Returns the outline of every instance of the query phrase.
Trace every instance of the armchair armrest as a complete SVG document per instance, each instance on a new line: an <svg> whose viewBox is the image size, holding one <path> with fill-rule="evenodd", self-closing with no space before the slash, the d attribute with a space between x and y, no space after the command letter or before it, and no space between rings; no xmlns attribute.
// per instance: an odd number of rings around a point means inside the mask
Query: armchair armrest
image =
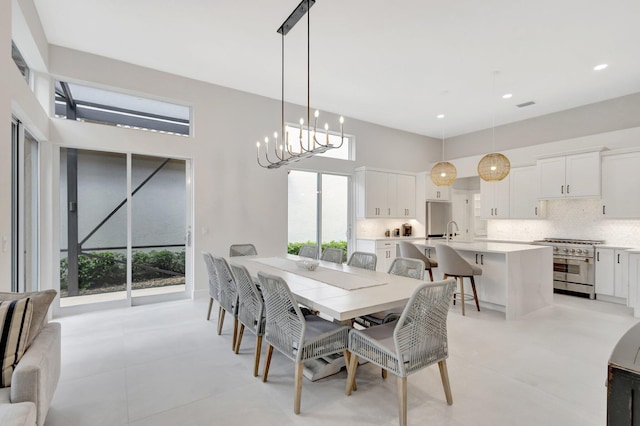
<svg viewBox="0 0 640 426"><path fill-rule="evenodd" d="M16 403L30 401L36 404L38 426L43 425L60 376L61 362L61 327L59 323L51 322L44 327L24 354L13 373L11 385L11 402Z"/></svg>

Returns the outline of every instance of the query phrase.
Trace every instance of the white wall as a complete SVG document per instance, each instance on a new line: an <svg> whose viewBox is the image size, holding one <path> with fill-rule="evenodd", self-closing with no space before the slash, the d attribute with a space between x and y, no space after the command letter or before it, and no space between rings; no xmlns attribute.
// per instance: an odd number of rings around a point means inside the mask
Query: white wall
<svg viewBox="0 0 640 426"><path fill-rule="evenodd" d="M108 87L192 106L194 132L190 138L56 119L51 120L51 141L58 145L192 159L194 198L195 290L206 290L206 272L200 257L200 250L227 255L230 243L253 242L261 254L274 255L285 253L287 243L287 170L262 170L255 162L255 141L273 132L280 122L279 101L176 76L56 46L49 46L50 72L58 78ZM356 136L356 162L331 159L313 158L300 163L300 168L347 174L352 174L355 167L366 165L412 171L423 170L440 155L437 141L417 135L386 128L346 117L345 132ZM295 122L307 109L299 106L287 106L286 121ZM337 116L332 115L326 121L337 122Z"/></svg>
<svg viewBox="0 0 640 426"><path fill-rule="evenodd" d="M34 17L28 0L20 1L23 7L18 7L18 1L0 0L0 77L0 127L5 137L1 138L0 147L0 204L2 208L0 215L0 291L10 291L11 286L11 147L10 130L12 114L22 121L25 127L41 142L48 138L48 118L36 97L20 73L11 57L11 41L13 36L25 59L29 64L33 63L42 66L46 65L37 47L39 36L33 37L29 31L22 31L19 26L34 28L36 33L41 29L39 21L33 21ZM41 236L41 247L50 244L49 235L44 230ZM49 252L41 251L40 259L50 261ZM51 283L48 279L40 286L50 288ZM41 152L47 152L47 144L41 144ZM44 209L42 216L46 217L48 210ZM41 273L47 269L42 265ZM41 184L45 181L41 177Z"/></svg>
<svg viewBox="0 0 640 426"><path fill-rule="evenodd" d="M500 152L558 141L563 141L616 131L622 129L636 128L640 126L640 93L625 96L550 114L495 127L495 150ZM489 128L484 130L447 139L446 155L448 159L466 157L476 155L484 155L492 150L492 130Z"/></svg>

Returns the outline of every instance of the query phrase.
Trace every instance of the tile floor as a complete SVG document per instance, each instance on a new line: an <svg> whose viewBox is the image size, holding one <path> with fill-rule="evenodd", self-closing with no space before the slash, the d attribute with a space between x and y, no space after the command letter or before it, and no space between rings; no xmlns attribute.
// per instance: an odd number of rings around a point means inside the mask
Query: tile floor
<svg viewBox="0 0 640 426"><path fill-rule="evenodd" d="M381 379L379 369L367 364L358 369L358 390L349 397L344 396L345 371L314 383L304 380L301 415L293 415L293 363L275 352L267 384L252 376L254 336L247 332L239 356L231 351L232 321L227 320L221 337L216 334L215 308L210 321L205 321L208 300L197 299L99 312L57 319L62 323L62 375L47 419L46 426L98 426L231 425L240 424L263 425L397 425L396 387L395 378ZM555 305L530 315L526 319L506 322L503 315L487 310L479 313L468 309L468 317L461 317L459 307L452 308L449 317L450 357L448 361L454 404L446 405L437 366L430 367L409 378L408 393L409 425L604 425L606 409L606 366L611 350L621 335L636 322L626 307L555 294Z"/></svg>

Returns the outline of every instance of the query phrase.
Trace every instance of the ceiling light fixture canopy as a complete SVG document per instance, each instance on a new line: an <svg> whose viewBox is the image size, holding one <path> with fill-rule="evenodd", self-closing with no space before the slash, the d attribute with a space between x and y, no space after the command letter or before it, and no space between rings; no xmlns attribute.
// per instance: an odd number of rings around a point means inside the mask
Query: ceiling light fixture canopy
<svg viewBox="0 0 640 426"><path fill-rule="evenodd" d="M457 171L455 167L452 163L444 161L445 140L444 133L444 123L443 121L442 132L442 161L435 164L432 168L430 174L431 179L434 184L438 186L449 186L453 184L457 176ZM437 117L440 118L445 118L442 114Z"/></svg>
<svg viewBox="0 0 640 426"><path fill-rule="evenodd" d="M343 129L344 117L339 117L341 142L337 146L329 142L329 123L324 124L325 144L317 139L317 126L319 111L315 110L313 129L311 131L310 94L310 16L309 9L315 4L315 0L303 0L276 31L282 35L281 94L281 123L280 142L278 138L278 133L274 132L273 152L276 158L269 158L269 137L264 137L264 156L266 163L261 163L261 142L256 142L258 165L264 168L273 169L325 152L331 149L338 149L344 144L344 133ZM307 130L306 144L303 135L304 118L300 119L299 143L293 143L294 135L290 135L285 129L284 113L285 109L284 91L285 83L284 72L285 36L306 13L307 17L307 121L308 125Z"/></svg>
<svg viewBox="0 0 640 426"><path fill-rule="evenodd" d="M493 75L492 100L493 107L492 122L492 149L494 152L488 154L483 157L478 164L477 169L480 178L488 182L503 180L510 172L510 161L505 155L495 152L495 79L499 71L494 71Z"/></svg>

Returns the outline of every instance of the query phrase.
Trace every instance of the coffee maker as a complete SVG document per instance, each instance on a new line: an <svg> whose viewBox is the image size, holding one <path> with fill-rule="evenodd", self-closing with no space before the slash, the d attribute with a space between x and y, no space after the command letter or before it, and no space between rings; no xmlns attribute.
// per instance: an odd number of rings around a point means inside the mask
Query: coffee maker
<svg viewBox="0 0 640 426"><path fill-rule="evenodd" d="M412 227L410 224L406 223L402 225L402 236L411 236L412 234Z"/></svg>

